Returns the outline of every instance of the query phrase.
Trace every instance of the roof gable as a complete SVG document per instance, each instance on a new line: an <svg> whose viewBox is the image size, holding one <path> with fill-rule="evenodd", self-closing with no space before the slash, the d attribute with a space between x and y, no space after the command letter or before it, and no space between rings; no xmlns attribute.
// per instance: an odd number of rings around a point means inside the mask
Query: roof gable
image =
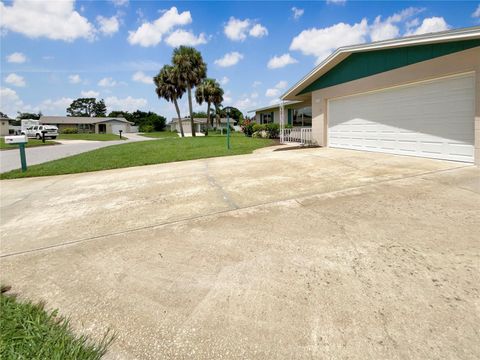
<svg viewBox="0 0 480 360"><path fill-rule="evenodd" d="M328 71L296 95L305 94L317 90L362 78L431 59L480 46L480 39L469 40L410 46L353 53L334 67Z"/></svg>

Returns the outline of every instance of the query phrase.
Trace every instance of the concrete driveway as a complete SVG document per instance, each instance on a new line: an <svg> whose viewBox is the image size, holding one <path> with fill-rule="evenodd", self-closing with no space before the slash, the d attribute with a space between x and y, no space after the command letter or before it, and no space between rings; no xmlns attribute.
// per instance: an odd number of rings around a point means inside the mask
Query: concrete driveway
<svg viewBox="0 0 480 360"><path fill-rule="evenodd" d="M480 357L479 279L480 169L467 164L334 149L310 149L219 158L64 176L1 181L1 282L9 284L23 297L45 301L49 307L60 309L62 314L71 316L77 330L98 337L109 328L118 333L106 359L320 359L412 359L476 359Z"/></svg>
<svg viewBox="0 0 480 360"><path fill-rule="evenodd" d="M26 149L26 157L28 166L47 162L93 150L109 146L131 142L154 140L156 139L146 137L129 132L127 140L109 141L92 141L70 140L58 140L62 145L57 145L27 148ZM0 151L0 173L9 171L21 168L19 151L16 149Z"/></svg>

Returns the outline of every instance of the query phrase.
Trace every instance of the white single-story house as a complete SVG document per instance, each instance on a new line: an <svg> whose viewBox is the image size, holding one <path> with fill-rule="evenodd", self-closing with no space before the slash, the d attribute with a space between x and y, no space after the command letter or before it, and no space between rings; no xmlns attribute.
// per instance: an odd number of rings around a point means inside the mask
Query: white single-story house
<svg viewBox="0 0 480 360"><path fill-rule="evenodd" d="M54 125L59 128L59 132L63 132L63 130L73 128L77 129L79 133L118 134L121 129L123 133L132 132L133 123L128 121L122 117L79 117L57 116L42 116L40 119L40 124L49 125Z"/></svg>
<svg viewBox="0 0 480 360"><path fill-rule="evenodd" d="M15 120L7 117L0 117L0 136L8 136L10 132L10 122Z"/></svg>
<svg viewBox="0 0 480 360"><path fill-rule="evenodd" d="M185 133L192 133L191 129L191 125L190 118L185 118L179 119L174 117L169 124L171 131L175 131L180 133L180 120L181 120L184 132ZM207 118L194 118L195 131L200 133L205 131L207 126ZM227 119L225 118L220 118L220 128L226 129ZM230 120L231 125L233 126L235 120L231 119ZM216 120L214 117L213 121L214 123L214 127L216 127Z"/></svg>
<svg viewBox="0 0 480 360"><path fill-rule="evenodd" d="M285 124L302 127L311 127L312 123L311 103L308 101L285 101L283 105L285 113ZM280 123L280 109L282 104L278 103L268 106L254 109L249 111L249 113L255 112L254 121L259 124L276 123Z"/></svg>
<svg viewBox="0 0 480 360"><path fill-rule="evenodd" d="M309 131L314 142L321 146L398 154L475 163L480 165L480 26L469 28L407 37L339 48L280 97L284 103L283 111L278 111L281 130L281 140L286 141L289 130L284 126L291 122L289 115L292 105L299 108L311 106L311 129L303 125L305 131ZM261 123L261 113L270 112L275 120L277 108L256 109Z"/></svg>

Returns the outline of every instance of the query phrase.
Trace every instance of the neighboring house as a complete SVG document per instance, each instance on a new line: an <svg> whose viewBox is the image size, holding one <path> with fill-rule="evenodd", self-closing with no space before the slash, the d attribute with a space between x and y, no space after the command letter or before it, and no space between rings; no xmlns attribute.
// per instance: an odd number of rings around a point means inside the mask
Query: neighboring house
<svg viewBox="0 0 480 360"><path fill-rule="evenodd" d="M9 134L9 130L10 122L15 120L13 119L8 118L4 117L1 117L0 120L0 136L8 136Z"/></svg>
<svg viewBox="0 0 480 360"><path fill-rule="evenodd" d="M311 103L308 99L305 101L285 101L283 105L285 113L285 124L288 124L292 126L305 127L311 127L312 119ZM275 123L280 123L280 108L281 104L275 104L273 105L250 110L249 113L255 112L255 122L260 124Z"/></svg>
<svg viewBox="0 0 480 360"><path fill-rule="evenodd" d="M79 133L118 134L120 130L125 133L132 132L133 125L134 123L128 121L122 117L78 117L56 116L42 116L40 119L40 124L53 125L57 126L59 128L59 132L62 133L65 129L69 129L73 128L77 129Z"/></svg>
<svg viewBox="0 0 480 360"><path fill-rule="evenodd" d="M196 132L205 132L207 125L207 118L194 118L194 124ZM184 132L185 133L192 133L191 129L191 125L190 118L182 118L181 120ZM178 118L173 118L169 125L172 132L173 131L180 132L180 122ZM227 119L222 117L220 120L220 128L226 129ZM234 120L230 118L230 122L233 127L234 124ZM216 120L214 117L213 122L215 128L216 126Z"/></svg>
<svg viewBox="0 0 480 360"><path fill-rule="evenodd" d="M282 96L282 101L299 101L312 103L312 137L319 145L323 146L452 160L480 164L480 26L464 29L408 37L340 48L323 61Z"/></svg>

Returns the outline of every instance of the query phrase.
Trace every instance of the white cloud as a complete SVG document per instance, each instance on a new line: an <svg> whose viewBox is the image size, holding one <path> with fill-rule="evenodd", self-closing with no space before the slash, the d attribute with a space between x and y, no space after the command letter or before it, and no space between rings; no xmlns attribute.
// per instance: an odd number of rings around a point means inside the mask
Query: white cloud
<svg viewBox="0 0 480 360"><path fill-rule="evenodd" d="M257 37L255 38L260 38L264 36L268 35L268 31L266 27L265 27L260 24L255 24L250 30L249 32L250 36Z"/></svg>
<svg viewBox="0 0 480 360"><path fill-rule="evenodd" d="M66 110L70 105L73 101L74 99L66 97L62 97L62 98L54 100L50 99L44 100L38 107L44 114L48 113L53 115L66 114Z"/></svg>
<svg viewBox="0 0 480 360"><path fill-rule="evenodd" d="M138 71L133 74L132 79L133 81L151 85L153 84L153 79L151 76L147 76L144 72L140 71Z"/></svg>
<svg viewBox="0 0 480 360"><path fill-rule="evenodd" d="M128 111L132 112L138 109L144 109L147 104L147 100L143 98L134 98L130 96L123 98L119 98L115 96L105 98L105 103L109 111L117 110L120 111Z"/></svg>
<svg viewBox="0 0 480 360"><path fill-rule="evenodd" d="M207 42L206 34L202 33L197 36L192 32L181 29L178 29L173 32L169 34L165 41L167 44L173 47L177 47L181 45L190 46L195 46L208 43Z"/></svg>
<svg viewBox="0 0 480 360"><path fill-rule="evenodd" d="M6 56L7 62L12 63L22 63L26 62L26 57L23 53L17 52L15 52L11 54Z"/></svg>
<svg viewBox="0 0 480 360"><path fill-rule="evenodd" d="M271 69L275 69L284 67L290 64L298 63L298 61L289 54L287 53L280 56L275 56L271 58L268 62L267 67Z"/></svg>
<svg viewBox="0 0 480 360"><path fill-rule="evenodd" d="M26 84L25 79L21 76L14 73L12 73L5 77L4 81L8 84L19 87L24 87Z"/></svg>
<svg viewBox="0 0 480 360"><path fill-rule="evenodd" d="M235 101L233 106L237 108L243 112L246 110L250 109L258 104L257 103L257 102L253 100L249 97L247 96Z"/></svg>
<svg viewBox="0 0 480 360"><path fill-rule="evenodd" d="M109 0L115 5L113 6L121 7L119 6L124 6L128 5L129 1L130 0Z"/></svg>
<svg viewBox="0 0 480 360"><path fill-rule="evenodd" d="M282 80L283 81L279 81L274 87L275 88L270 88L266 90L265 96L270 97L277 97L280 95L281 91L287 88L288 84L286 81Z"/></svg>
<svg viewBox="0 0 480 360"><path fill-rule="evenodd" d="M247 34L251 35L250 36L259 38L268 35L268 29L262 25L254 22L249 19L240 20L230 16L229 22L225 25L224 30L225 35L231 40L236 41L243 41L247 38Z"/></svg>
<svg viewBox="0 0 480 360"><path fill-rule="evenodd" d="M1 31L11 31L19 33L31 38L45 37L54 40L62 40L70 42L78 38L93 39L95 30L92 24L84 17L74 10L74 0L54 1L36 1L14 0L10 7L0 1L0 16L2 20L0 24Z"/></svg>
<svg viewBox="0 0 480 360"><path fill-rule="evenodd" d="M253 99L255 99L259 97L259 96L258 92L254 92L249 96Z"/></svg>
<svg viewBox="0 0 480 360"><path fill-rule="evenodd" d="M5 113L12 117L15 117L16 112L23 110L24 104L16 92L16 91L7 87L0 87L0 110Z"/></svg>
<svg viewBox="0 0 480 360"><path fill-rule="evenodd" d="M480 3L474 12L473 12L471 16L474 18L480 18Z"/></svg>
<svg viewBox="0 0 480 360"><path fill-rule="evenodd" d="M101 16L97 16L97 21L99 24L99 30L105 35L110 36L117 32L118 32L120 24L120 23L117 17L115 16L108 18Z"/></svg>
<svg viewBox="0 0 480 360"><path fill-rule="evenodd" d="M288 85L287 81L279 81L275 86L275 88L280 89L286 89Z"/></svg>
<svg viewBox="0 0 480 360"><path fill-rule="evenodd" d="M174 27L186 25L192 23L192 18L190 12L186 11L179 13L176 7L172 7L166 11L157 19L153 22L144 22L136 31L129 31L128 42L133 45L139 45L145 47L154 46L158 44L162 41L162 37L171 31Z"/></svg>
<svg viewBox="0 0 480 360"><path fill-rule="evenodd" d="M92 90L88 90L90 91L81 91L81 96L85 98L95 98L99 97L100 93L96 91Z"/></svg>
<svg viewBox="0 0 480 360"><path fill-rule="evenodd" d="M327 4L333 4L342 5L346 3L346 0L327 0L327 2L326 0Z"/></svg>
<svg viewBox="0 0 480 360"><path fill-rule="evenodd" d="M293 12L293 16L295 20L298 20L304 13L304 9L301 9L296 7L292 7L291 10Z"/></svg>
<svg viewBox="0 0 480 360"><path fill-rule="evenodd" d="M399 36L400 32L399 28L396 24L403 22L412 17L424 11L426 9L422 8L409 7L399 12L394 14L383 21L381 20L381 16L377 16L374 21L374 22L370 27L370 37L372 41L378 41L395 38ZM410 23L410 28L415 25L409 21L406 25L408 29Z"/></svg>
<svg viewBox="0 0 480 360"><path fill-rule="evenodd" d="M224 101L224 105L228 105L232 103L232 99L231 92L230 90L226 90L223 97Z"/></svg>
<svg viewBox="0 0 480 360"><path fill-rule="evenodd" d="M446 22L443 17L433 17L429 18L424 18L420 26L415 29L410 31L405 35L417 35L436 32L448 30L450 27Z"/></svg>
<svg viewBox="0 0 480 360"><path fill-rule="evenodd" d="M118 83L115 81L110 77L104 77L106 78L102 78L98 83L98 86L105 87L113 87Z"/></svg>
<svg viewBox="0 0 480 360"><path fill-rule="evenodd" d="M81 75L76 74L73 74L68 76L69 82L73 84L77 84L81 82L82 80L80 76Z"/></svg>
<svg viewBox="0 0 480 360"><path fill-rule="evenodd" d="M228 67L232 66L236 64L242 59L243 59L243 55L241 53L237 52L232 52L225 54L222 58L215 60L214 63L222 67Z"/></svg>
<svg viewBox="0 0 480 360"><path fill-rule="evenodd" d="M260 81L255 81L252 83L252 87L255 87L253 88L257 87L263 83Z"/></svg>
<svg viewBox="0 0 480 360"><path fill-rule="evenodd" d="M344 23L339 23L329 27L319 29L313 28L303 31L293 39L290 46L290 50L296 50L300 51L305 55L313 55L317 57L317 63L318 63L330 54L334 50L339 47L344 46L362 43L365 43L368 33L368 24L366 19L363 19L360 23L356 23L352 25Z"/></svg>
<svg viewBox="0 0 480 360"><path fill-rule="evenodd" d="M230 79L228 77L224 76L220 81L221 86L222 85L224 85L228 84L228 83Z"/></svg>
<svg viewBox="0 0 480 360"><path fill-rule="evenodd" d="M248 28L250 27L250 20L248 19L243 20L237 19L231 16L228 22L225 26L224 31L225 35L231 40L238 41L242 41L246 39L247 35Z"/></svg>
<svg viewBox="0 0 480 360"><path fill-rule="evenodd" d="M280 94L280 89L270 88L266 90L265 96L270 97L278 97Z"/></svg>

